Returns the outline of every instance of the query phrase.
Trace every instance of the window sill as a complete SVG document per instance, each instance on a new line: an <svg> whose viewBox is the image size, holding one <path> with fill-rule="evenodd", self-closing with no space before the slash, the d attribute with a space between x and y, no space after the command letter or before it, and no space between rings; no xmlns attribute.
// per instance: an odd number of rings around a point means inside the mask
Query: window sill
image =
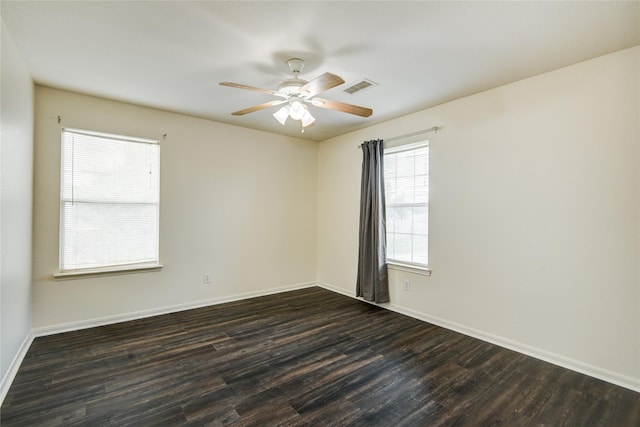
<svg viewBox="0 0 640 427"><path fill-rule="evenodd" d="M76 270L64 271L53 274L53 276L56 281L61 280L69 280L94 277L129 274L159 271L163 268L163 265L154 263L155 264L139 264L128 266L119 266L104 268L100 268Z"/></svg>
<svg viewBox="0 0 640 427"><path fill-rule="evenodd" d="M396 262L388 261L387 265L389 269L407 272L421 275L426 276L431 276L431 270L427 267L418 266L414 265L400 263Z"/></svg>

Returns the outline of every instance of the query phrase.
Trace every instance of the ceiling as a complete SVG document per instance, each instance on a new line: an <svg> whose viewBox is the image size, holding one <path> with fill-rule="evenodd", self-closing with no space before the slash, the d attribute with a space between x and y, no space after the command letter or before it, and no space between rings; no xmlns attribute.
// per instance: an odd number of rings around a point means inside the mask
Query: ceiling
<svg viewBox="0 0 640 427"><path fill-rule="evenodd" d="M330 1L229 2L215 1L188 2L184 1L0 1L0 12L36 83L251 128L318 141L548 71L640 44L640 1L614 2L546 2ZM307 62L300 76L308 81L327 71L341 76L346 83L321 94L323 98L373 108L373 116L366 118L310 106L317 122L303 134L291 119L284 127L271 116L278 106L241 116L231 116L231 112L272 100L272 95L217 85L223 80L274 90L280 81L291 76L285 60L298 56ZM342 90L366 77L379 85L351 96Z"/></svg>

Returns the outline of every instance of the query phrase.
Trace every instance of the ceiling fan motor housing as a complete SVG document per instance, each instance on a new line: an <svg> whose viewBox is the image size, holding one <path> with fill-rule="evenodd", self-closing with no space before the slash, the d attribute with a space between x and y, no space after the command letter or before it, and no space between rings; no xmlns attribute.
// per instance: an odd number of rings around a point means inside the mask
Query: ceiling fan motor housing
<svg viewBox="0 0 640 427"><path fill-rule="evenodd" d="M302 79L295 78L285 80L279 84L278 88L278 92L284 95L300 94L299 91L300 88L308 83L307 81Z"/></svg>

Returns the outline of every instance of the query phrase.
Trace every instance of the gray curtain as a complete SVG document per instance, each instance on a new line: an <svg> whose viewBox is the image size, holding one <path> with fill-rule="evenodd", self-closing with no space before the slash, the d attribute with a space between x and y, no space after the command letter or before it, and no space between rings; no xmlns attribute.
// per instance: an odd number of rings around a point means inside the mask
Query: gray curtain
<svg viewBox="0 0 640 427"><path fill-rule="evenodd" d="M386 258L386 225L384 179L383 156L383 140L374 140L362 143L363 156L361 186L359 245L358 270L356 292L358 297L362 297L366 300L381 303L389 302L389 294Z"/></svg>

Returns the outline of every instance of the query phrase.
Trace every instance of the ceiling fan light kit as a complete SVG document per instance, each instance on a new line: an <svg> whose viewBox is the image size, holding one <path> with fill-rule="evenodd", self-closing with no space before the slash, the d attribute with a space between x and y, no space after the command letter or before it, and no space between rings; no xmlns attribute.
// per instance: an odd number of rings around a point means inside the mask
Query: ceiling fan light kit
<svg viewBox="0 0 640 427"><path fill-rule="evenodd" d="M329 73L325 73L309 82L298 77L305 64L304 60L297 58L292 58L286 62L294 76L279 83L277 91L265 89L229 82L221 82L219 85L267 93L284 99L276 100L237 111L231 115L243 115L281 104L285 104L272 115L284 126L289 118L300 122L301 130L304 133L304 128L313 124L316 120L311 113L306 103L319 107L347 113L363 117L370 117L373 111L367 108L335 101L313 98L319 94L344 83L343 79L336 75Z"/></svg>
<svg viewBox="0 0 640 427"><path fill-rule="evenodd" d="M313 124L316 120L309 111L307 106L302 104L296 100L292 102L290 99L290 104L282 107L272 115L284 126L288 118L290 117L294 120L300 120L301 127L303 133L305 128Z"/></svg>

